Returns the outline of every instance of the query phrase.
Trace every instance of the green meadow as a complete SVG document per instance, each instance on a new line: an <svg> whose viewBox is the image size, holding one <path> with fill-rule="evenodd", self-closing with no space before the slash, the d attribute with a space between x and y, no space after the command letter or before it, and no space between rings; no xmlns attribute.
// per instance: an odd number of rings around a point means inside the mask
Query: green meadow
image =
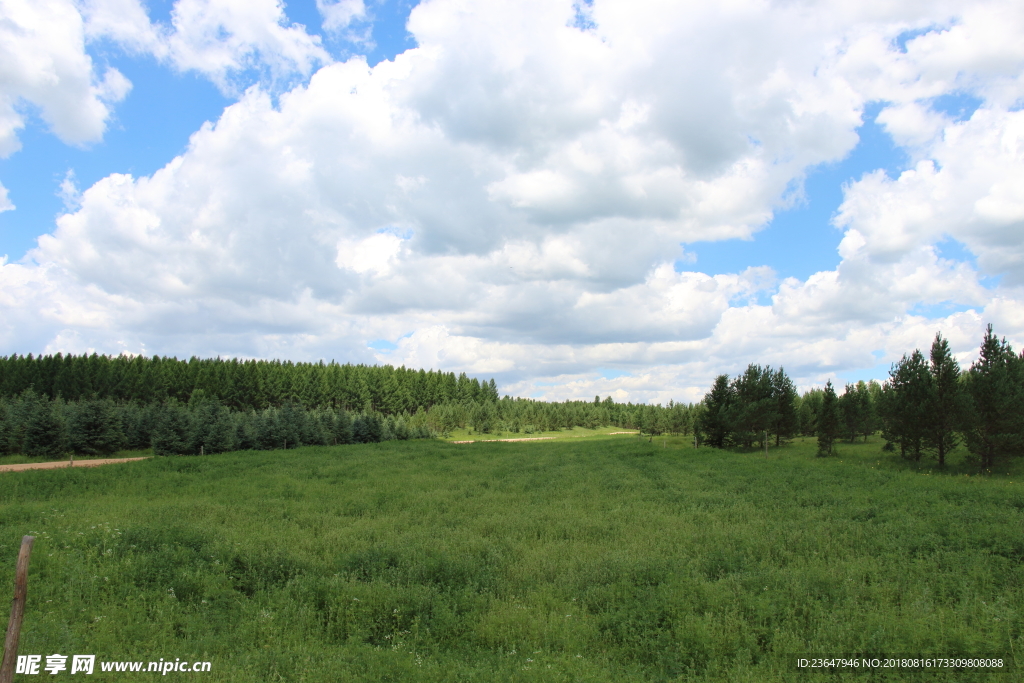
<svg viewBox="0 0 1024 683"><path fill-rule="evenodd" d="M796 656L996 656L1015 663L1024 651L1024 488L1019 467L982 478L966 463L954 462L947 472L897 461L876 442L841 445L839 458L816 459L813 440L751 453L689 448L686 439L597 436L536 442L456 444L420 441L154 459L105 467L0 473L0 577L9 592L21 535L35 535L21 654L95 654L98 660L210 660L209 673L168 673L166 678L207 681L510 681L1020 681L1020 669L998 675L968 670L819 672L797 671ZM93 680L152 680L156 673L101 673L98 665Z"/></svg>

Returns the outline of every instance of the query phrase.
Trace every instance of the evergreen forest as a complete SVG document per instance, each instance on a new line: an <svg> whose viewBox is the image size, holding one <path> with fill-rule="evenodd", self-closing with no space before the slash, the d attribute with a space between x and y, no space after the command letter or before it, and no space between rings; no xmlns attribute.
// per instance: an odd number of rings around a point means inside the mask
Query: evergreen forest
<svg viewBox="0 0 1024 683"><path fill-rule="evenodd" d="M723 448L767 448L799 436L817 437L819 456L835 455L838 444L881 433L888 449L913 462L933 457L941 467L952 450L962 445L984 470L1024 451L1024 358L988 327L976 362L962 371L945 339L937 334L927 357L916 349L893 365L886 381L848 383L839 395L831 382L800 395L785 370L752 364L736 377L720 374L699 404L617 404L612 398L553 402L499 396L496 382L453 373L400 367L280 361L54 354L0 357L0 452L56 459L70 453L86 456L152 448L157 455L214 453L235 450L268 450L445 436L460 428L481 433L529 434L577 428L618 427L652 437L660 434L692 435L695 444Z"/></svg>

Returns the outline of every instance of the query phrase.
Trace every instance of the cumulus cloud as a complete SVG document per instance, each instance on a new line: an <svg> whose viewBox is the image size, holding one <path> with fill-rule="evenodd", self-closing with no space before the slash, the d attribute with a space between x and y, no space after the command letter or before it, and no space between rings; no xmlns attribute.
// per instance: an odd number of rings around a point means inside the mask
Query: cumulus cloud
<svg viewBox="0 0 1024 683"><path fill-rule="evenodd" d="M17 207L9 200L7 189L0 183L0 212L13 210Z"/></svg>
<svg viewBox="0 0 1024 683"><path fill-rule="evenodd" d="M716 373L737 371L750 361L784 366L805 385L837 371L871 367L929 341L940 328L961 354L970 354L987 320L1013 339L1024 339L1024 308L1020 286L1024 249L1020 94L1021 52L1013 31L1022 14L1012 3L778 4L760 3L595 2L582 23L572 2L431 0L415 7L408 22L419 46L371 68L361 56L324 66L275 101L265 88L251 88L215 122L194 133L187 151L150 177L112 175L85 189L31 255L37 265L3 264L0 283L10 313L0 325L3 349L43 340L47 349L144 347L150 352L330 357L451 369L498 377L505 392L561 398L599 394L639 400L697 399ZM878 171L851 181L834 223L843 230L838 269L780 282L767 266L713 276L674 268L690 241L752 238L788 200L812 166L840 160L856 146L867 102L886 101L878 120L910 154L914 166L894 179ZM223 80L255 59L301 74L323 60L316 41L281 19L281 4L179 1L170 28L140 25L138 47ZM965 120L942 113L936 97L967 92L983 104ZM339 25L358 16L356 3L318 3ZM117 35L126 29L96 9L91 30ZM963 244L977 262L943 257L943 242ZM952 306L958 311L933 318L916 312L920 306ZM29 310L39 310L30 333L16 331ZM374 352L367 342L383 339L396 348Z"/></svg>
<svg viewBox="0 0 1024 683"><path fill-rule="evenodd" d="M107 39L136 54L149 54L179 70L203 73L227 93L239 93L254 82L291 84L295 77L307 77L317 65L332 61L321 45L319 37L288 21L281 0L177 0L172 8L170 25L152 23L141 0L0 0L0 159L20 150L18 131L24 127L27 107L35 107L54 134L66 143L80 145L100 141L113 114L113 106L126 97L132 85L115 67L97 68L87 50L88 43Z"/></svg>
<svg viewBox="0 0 1024 683"><path fill-rule="evenodd" d="M21 149L17 134L25 125L24 103L28 102L38 108L41 117L58 137L69 144L83 144L100 140L112 113L111 106L122 99L131 87L129 81L115 69L109 68L99 75L86 51L82 17L69 0L1 0L0 5L0 159Z"/></svg>
<svg viewBox="0 0 1024 683"><path fill-rule="evenodd" d="M354 21L365 18L367 13L363 0L316 0L317 8L323 18L323 26L325 30L335 32L345 29Z"/></svg>

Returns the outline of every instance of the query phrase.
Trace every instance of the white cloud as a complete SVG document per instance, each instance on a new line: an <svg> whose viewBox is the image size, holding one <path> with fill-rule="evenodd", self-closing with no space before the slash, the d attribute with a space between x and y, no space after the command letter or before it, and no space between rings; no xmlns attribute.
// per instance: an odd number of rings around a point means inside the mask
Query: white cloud
<svg viewBox="0 0 1024 683"><path fill-rule="evenodd" d="M6 157L21 148L16 134L25 124L25 102L34 105L53 132L65 142L78 145L97 141L101 138L111 115L111 105L121 100L130 88L130 83L116 69L108 68L101 77L96 73L92 60L85 51L83 25L80 15L71 0L0 0L0 158Z"/></svg>
<svg viewBox="0 0 1024 683"><path fill-rule="evenodd" d="M328 31L336 32L345 29L355 20L364 19L367 13L363 0L316 0L317 8L323 18L323 28Z"/></svg>
<svg viewBox="0 0 1024 683"><path fill-rule="evenodd" d="M198 71L207 75L225 91L240 85L230 80L236 73L250 68L267 69L273 80L287 79L293 74L308 75L317 63L328 63L332 60L321 46L319 36L310 35L301 25L288 25L281 0L177 0L172 11L172 30L166 40L166 52L178 69Z"/></svg>
<svg viewBox="0 0 1024 683"><path fill-rule="evenodd" d="M150 177L110 176L87 188L31 255L39 265L5 264L0 269L0 291L9 292L0 337L3 350L31 341L42 347L118 349L133 344L152 353L209 353L373 360L498 375L506 392L696 400L715 375L755 362L783 365L804 385L843 371L891 360L943 330L959 353L971 352L987 320L1013 339L1024 339L1024 313L1019 286L1024 255L1022 113L1010 107L1020 50L1010 31L992 22L1003 8L1012 27L1021 13L1009 4L908 3L801 5L595 2L588 30L573 27L573 3L433 0L415 7L408 24L420 46L370 68L362 57L325 66L274 102L265 88L251 88L215 122L195 132L187 151ZM752 237L792 197L810 166L841 160L856 144L865 104L877 98L890 102L878 120L912 156L915 166L893 180L880 171L852 181L835 223L844 230L837 269L779 283L769 267L713 276L673 269L688 242ZM320 59L317 42L282 20L280 3L203 3L181 0L171 27L140 31L139 47L226 81L257 58L272 71L303 73ZM964 122L935 111L934 97L965 91L982 100L982 106ZM943 258L941 244L952 237L977 256L977 265ZM119 35L127 29L95 10L92 30ZM365 346L373 339L397 339L395 350L374 355ZM923 305L968 310L930 317L913 312ZM944 26L907 41L903 51L896 40L905 30ZM599 366L629 373L613 380L597 376ZM983 286L983 275L1003 276L1003 284ZM30 333L16 331L38 309Z"/></svg>
<svg viewBox="0 0 1024 683"><path fill-rule="evenodd" d="M281 0L177 0L172 8L170 26L152 23L140 0L0 0L0 159L19 151L18 131L25 127L26 110L34 106L54 134L67 144L84 145L101 139L113 114L113 106L127 96L132 84L114 67L98 70L87 50L87 44L107 38L135 54L150 54L179 70L203 73L225 92L238 94L254 82L290 85L296 76L307 77L317 65L332 61L317 36L308 34L301 25L289 24Z"/></svg>
<svg viewBox="0 0 1024 683"><path fill-rule="evenodd" d="M8 190L0 183L0 213L13 210L17 207L10 201L8 194Z"/></svg>

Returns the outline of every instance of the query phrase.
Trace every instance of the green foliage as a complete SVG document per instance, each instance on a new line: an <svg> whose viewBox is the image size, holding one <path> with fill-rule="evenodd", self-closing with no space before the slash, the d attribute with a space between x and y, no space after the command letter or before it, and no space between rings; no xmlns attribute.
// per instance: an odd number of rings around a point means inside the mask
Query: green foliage
<svg viewBox="0 0 1024 683"><path fill-rule="evenodd" d="M968 448L979 460L982 468L990 469L1011 455L1019 455L1024 449L1024 360L1015 355L1010 345L996 337L989 325L982 343L979 359L972 365L965 378L962 426Z"/></svg>
<svg viewBox="0 0 1024 683"><path fill-rule="evenodd" d="M1013 657L1024 645L1020 485L1002 477L926 476L916 463L894 459L886 466L874 441L844 446L843 458L813 459L814 440L783 445L767 460L725 450L662 447L626 437L543 442L452 445L429 441L223 454L202 458L163 458L104 468L41 470L0 478L0 574L11 577L22 534L36 535L21 653L92 652L101 660L151 660L168 656L214 663L204 681L506 682L591 681L915 681L973 683L1015 680L1019 672L996 674L965 669L817 675L793 670L792 657L806 652Z"/></svg>
<svg viewBox="0 0 1024 683"><path fill-rule="evenodd" d="M822 457L835 455L834 445L840 433L840 408L838 399L830 381L828 381L822 395L821 406L817 421L817 456Z"/></svg>
<svg viewBox="0 0 1024 683"><path fill-rule="evenodd" d="M928 364L919 350L915 350L910 356L905 355L891 368L889 381L884 385L879 409L882 425L882 433L887 442L899 445L901 456L916 461L920 461L928 422L928 412L933 393L933 381Z"/></svg>
<svg viewBox="0 0 1024 683"><path fill-rule="evenodd" d="M930 351L930 371L932 378L932 389L927 412L927 423L923 440L925 448L934 451L940 466L945 464L946 455L958 445L959 441L956 431L962 421L964 398L961 390L959 365L953 357L947 341L937 333Z"/></svg>
<svg viewBox="0 0 1024 683"><path fill-rule="evenodd" d="M39 397L27 391L23 397L24 431L23 452L30 457L49 458L60 458L66 450L67 440L60 409L60 403L47 401L44 397Z"/></svg>
<svg viewBox="0 0 1024 683"><path fill-rule="evenodd" d="M68 447L77 455L93 456L110 455L125 447L125 436L122 431L122 425L113 402L108 400L90 400L69 406L70 419L68 421Z"/></svg>
<svg viewBox="0 0 1024 683"><path fill-rule="evenodd" d="M117 402L162 403L170 398L187 405L197 393L205 399L213 399L233 410L243 412L283 406L291 401L310 408L325 407L358 410L369 404L373 411L396 415L453 401L496 402L499 397L496 383L437 371L411 370L404 367L302 363L275 360L199 359L179 360L175 358L130 356L31 356L0 356L0 397L14 398L29 388L47 398L62 397L71 403L96 397Z"/></svg>
<svg viewBox="0 0 1024 683"><path fill-rule="evenodd" d="M153 432L152 441L153 452L157 455L176 455L193 454L192 448L194 428L192 414L183 406L172 400L161 410L159 420Z"/></svg>
<svg viewBox="0 0 1024 683"><path fill-rule="evenodd" d="M799 427L798 398L794 385L782 368L775 372L772 368L750 364L743 374L730 381L727 375L718 375L712 388L704 397L703 408L697 429L704 443L719 448L734 444L750 447L756 442L763 447L766 438L773 435L777 446L797 433Z"/></svg>
<svg viewBox="0 0 1024 683"><path fill-rule="evenodd" d="M818 388L813 388L804 394L799 401L798 413L800 422L800 433L806 436L815 436L817 433L817 420L820 413L821 405L823 397L823 390Z"/></svg>
<svg viewBox="0 0 1024 683"><path fill-rule="evenodd" d="M703 409L698 426L700 442L719 449L725 446L730 435L730 428L729 419L731 412L734 395L730 388L728 376L723 374L716 377L715 381L710 391L706 394L702 403Z"/></svg>

